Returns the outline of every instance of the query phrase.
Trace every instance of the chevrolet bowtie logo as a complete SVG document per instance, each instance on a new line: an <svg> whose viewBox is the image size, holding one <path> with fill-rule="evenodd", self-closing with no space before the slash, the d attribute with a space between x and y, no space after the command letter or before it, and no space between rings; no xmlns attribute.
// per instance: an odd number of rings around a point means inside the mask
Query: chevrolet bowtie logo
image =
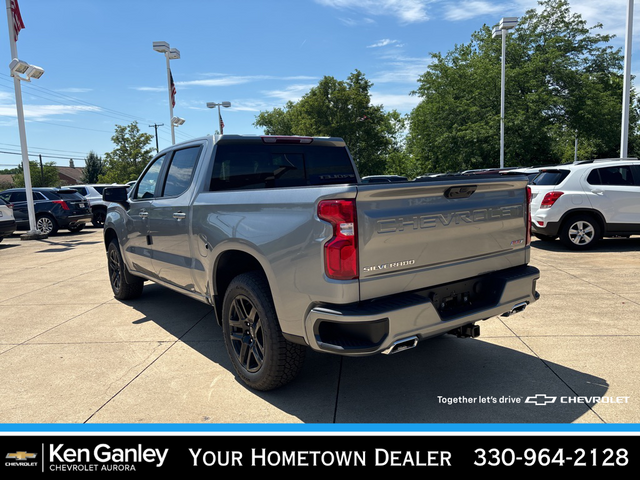
<svg viewBox="0 0 640 480"><path fill-rule="evenodd" d="M548 396L545 394L536 394L538 395L528 397L525 401L525 403L530 403L534 404L538 406L543 406L550 403L555 403L557 397Z"/></svg>
<svg viewBox="0 0 640 480"><path fill-rule="evenodd" d="M20 452L11 453L7 454L6 458L8 459L19 460L23 460L32 459L36 457L36 454L32 453L28 453L23 451L18 451Z"/></svg>

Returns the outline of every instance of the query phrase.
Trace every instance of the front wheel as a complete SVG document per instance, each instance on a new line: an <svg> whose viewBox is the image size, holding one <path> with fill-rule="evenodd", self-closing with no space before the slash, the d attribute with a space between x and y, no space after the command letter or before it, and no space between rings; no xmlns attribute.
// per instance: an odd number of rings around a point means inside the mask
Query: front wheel
<svg viewBox="0 0 640 480"><path fill-rule="evenodd" d="M260 274L252 272L239 275L233 280L226 291L223 303L222 320L223 332L226 348L235 370L244 383L257 390L265 391L280 387L294 379L300 371L304 361L305 347L287 341L282 334L266 279Z"/></svg>
<svg viewBox="0 0 640 480"><path fill-rule="evenodd" d="M144 284L144 280L129 273L121 255L119 247L115 238L109 245L107 250L108 270L110 284L115 297L120 300L124 300L136 298L141 295Z"/></svg>
<svg viewBox="0 0 640 480"><path fill-rule="evenodd" d="M575 249L586 249L591 248L596 244L600 237L600 227L597 221L592 217L588 215L580 215L569 218L563 225L560 234L560 239L567 247Z"/></svg>

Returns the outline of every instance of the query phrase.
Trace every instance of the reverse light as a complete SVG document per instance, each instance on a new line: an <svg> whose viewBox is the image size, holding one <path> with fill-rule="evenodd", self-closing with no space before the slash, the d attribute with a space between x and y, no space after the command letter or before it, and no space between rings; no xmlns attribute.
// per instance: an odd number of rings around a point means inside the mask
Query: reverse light
<svg viewBox="0 0 640 480"><path fill-rule="evenodd" d="M52 203L61 205L62 209L65 210L69 210L69 208L67 204L64 200L53 200Z"/></svg>
<svg viewBox="0 0 640 480"><path fill-rule="evenodd" d="M340 199L338 200L327 200L319 202L317 212L320 219L329 222L333 227L333 236L325 245L325 274L330 278L338 280L350 280L358 278L358 271L356 210L355 199Z"/></svg>
<svg viewBox="0 0 640 480"><path fill-rule="evenodd" d="M545 194L541 203L540 208L549 208L554 205L554 204L564 193L565 192L556 191L552 191L554 192L549 192Z"/></svg>

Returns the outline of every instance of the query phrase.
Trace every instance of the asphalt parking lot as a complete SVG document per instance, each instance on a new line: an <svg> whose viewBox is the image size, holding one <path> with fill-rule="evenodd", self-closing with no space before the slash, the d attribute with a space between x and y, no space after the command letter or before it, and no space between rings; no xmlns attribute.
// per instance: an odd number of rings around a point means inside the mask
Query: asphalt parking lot
<svg viewBox="0 0 640 480"><path fill-rule="evenodd" d="M149 282L141 299L124 304L114 299L109 286L101 230L88 228L76 234L65 232L42 241L21 241L18 234L0 243L0 366L4 374L0 397L0 424L141 424L146 423L219 424L468 424L630 424L640 422L640 237L604 240L593 252L570 252L557 243L532 242L531 263L541 269L540 300L519 315L483 321L479 339L458 339L449 335L420 343L418 347L398 355L352 359L309 352L303 373L293 384L265 394L246 389L235 377L211 308Z"/></svg>

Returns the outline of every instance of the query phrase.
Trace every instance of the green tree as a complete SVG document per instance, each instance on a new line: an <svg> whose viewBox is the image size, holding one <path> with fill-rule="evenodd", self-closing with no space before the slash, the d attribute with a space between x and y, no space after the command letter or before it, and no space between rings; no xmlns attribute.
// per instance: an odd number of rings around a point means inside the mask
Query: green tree
<svg viewBox="0 0 640 480"><path fill-rule="evenodd" d="M581 158L616 156L619 148L622 91L621 54L609 44L612 36L592 32L602 25L589 28L579 14L572 14L567 0L544 0L539 3L540 10L528 10L507 38L505 106L505 166L538 165L573 160L574 139L578 137ZM446 54L434 53L432 63L420 79L416 93L422 100L410 115L410 130L407 141L408 149L418 163L427 171L454 171L463 169L495 167L499 166L500 132L500 92L501 38L492 38L490 26L485 26L472 35L470 43L457 46ZM634 103L631 134L636 136L637 108Z"/></svg>
<svg viewBox="0 0 640 480"><path fill-rule="evenodd" d="M85 160L85 166L83 170L82 180L81 178L82 183L86 183L90 184L97 183L104 170L104 164L102 158L95 153L94 151L90 151Z"/></svg>
<svg viewBox="0 0 640 480"><path fill-rule="evenodd" d="M272 135L332 136L343 138L355 160L361 176L385 173L389 154L394 151L397 131L396 124L397 114L386 113L381 106L371 105L370 89L373 84L366 79L363 73L356 70L344 82L327 75L297 102L289 102L283 107L260 113L253 125L264 128L265 134Z"/></svg>
<svg viewBox="0 0 640 480"><path fill-rule="evenodd" d="M30 177L32 187L54 187L60 185L60 179L56 165L54 162L45 162L40 168L40 163L36 161L30 161ZM19 167L18 173L14 174L13 181L15 187L25 187L24 171L21 164Z"/></svg>
<svg viewBox="0 0 640 480"><path fill-rule="evenodd" d="M149 146L153 138L151 134L145 133L141 133L136 121L127 126L116 125L115 133L112 137L112 141L116 147L110 152L106 152L103 164L103 172L99 177L99 182L112 183L125 183L129 181L137 179L144 168L153 156L155 149Z"/></svg>

